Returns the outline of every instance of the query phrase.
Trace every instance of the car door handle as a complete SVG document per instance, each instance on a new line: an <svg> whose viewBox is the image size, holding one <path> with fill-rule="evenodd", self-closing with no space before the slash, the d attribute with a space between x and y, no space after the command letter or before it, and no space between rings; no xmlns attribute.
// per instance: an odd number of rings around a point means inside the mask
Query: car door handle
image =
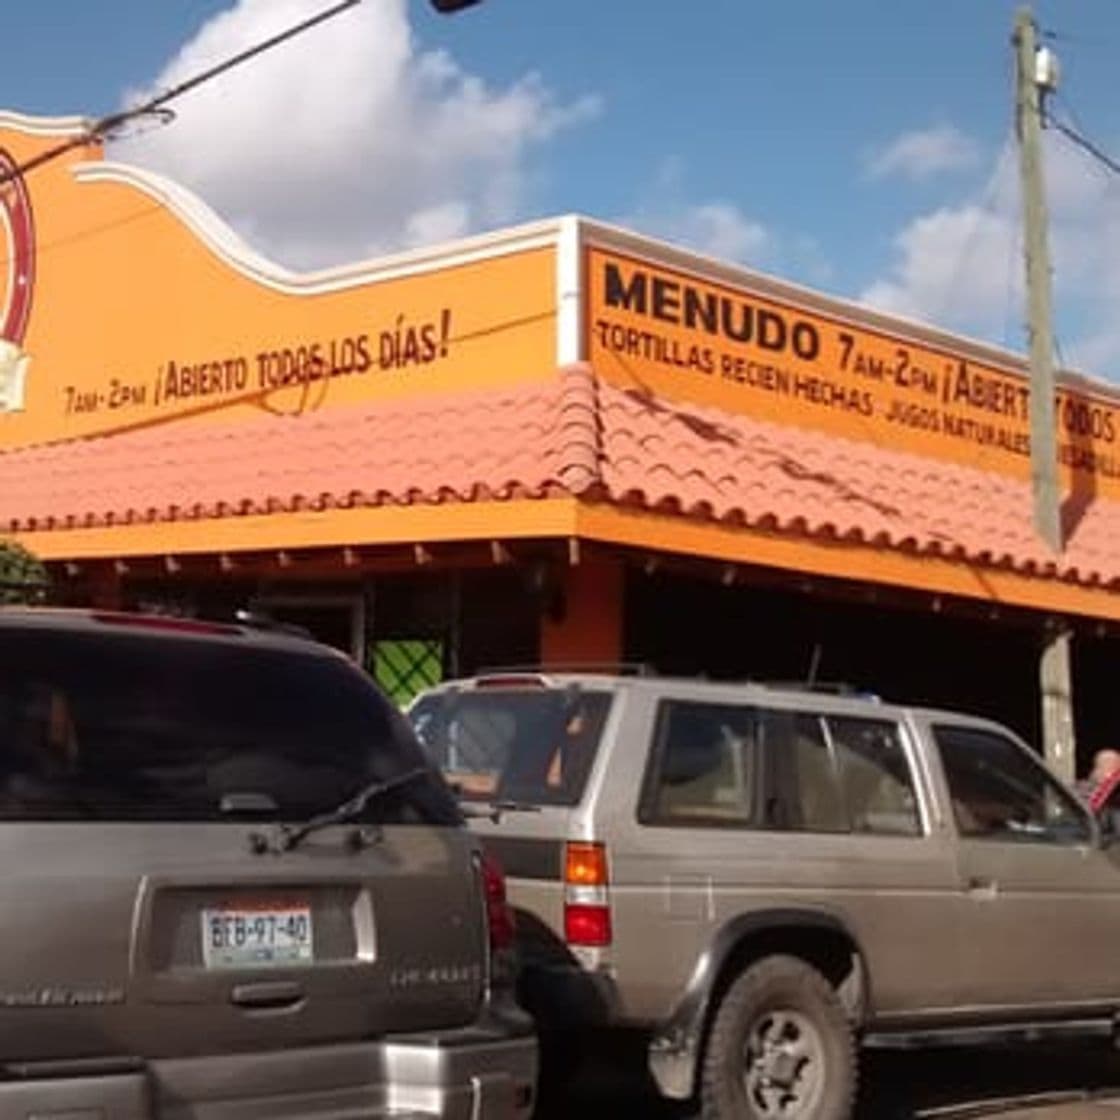
<svg viewBox="0 0 1120 1120"><path fill-rule="evenodd" d="M970 896L984 898L990 898L998 895L998 884L994 879L977 876L972 876L967 879L967 891Z"/></svg>
<svg viewBox="0 0 1120 1120"><path fill-rule="evenodd" d="M234 986L231 993L231 1002L242 1007L261 1010L276 1010L294 1007L305 999L305 994L301 985L295 982L282 981L243 984Z"/></svg>

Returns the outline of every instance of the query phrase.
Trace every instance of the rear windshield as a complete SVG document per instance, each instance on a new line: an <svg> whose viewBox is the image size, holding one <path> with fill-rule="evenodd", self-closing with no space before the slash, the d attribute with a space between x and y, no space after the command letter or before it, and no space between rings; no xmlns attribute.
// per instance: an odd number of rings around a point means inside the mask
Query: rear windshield
<svg viewBox="0 0 1120 1120"><path fill-rule="evenodd" d="M428 755L444 772L453 789L466 799L483 801L506 800L532 804L575 805L582 797L610 706L609 692L531 688L517 689L489 689L436 692L420 698L410 710L410 717Z"/></svg>
<svg viewBox="0 0 1120 1120"><path fill-rule="evenodd" d="M0 820L226 820L250 814L254 819L301 820L334 807L367 785L424 765L426 760L406 721L361 672L342 659L318 653L191 639L6 627L0 630ZM369 819L405 823L454 823L459 819L458 806L435 771L369 806Z"/></svg>

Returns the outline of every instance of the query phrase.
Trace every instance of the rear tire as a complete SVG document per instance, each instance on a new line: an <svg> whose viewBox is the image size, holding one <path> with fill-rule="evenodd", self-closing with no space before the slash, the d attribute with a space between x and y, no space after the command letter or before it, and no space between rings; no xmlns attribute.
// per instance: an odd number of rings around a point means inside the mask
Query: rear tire
<svg viewBox="0 0 1120 1120"><path fill-rule="evenodd" d="M857 1083L856 1045L852 1026L835 990L818 971L800 959L789 956L768 956L748 968L732 982L717 1008L708 1040L701 1072L700 1099L702 1120L847 1120L852 1115Z"/></svg>

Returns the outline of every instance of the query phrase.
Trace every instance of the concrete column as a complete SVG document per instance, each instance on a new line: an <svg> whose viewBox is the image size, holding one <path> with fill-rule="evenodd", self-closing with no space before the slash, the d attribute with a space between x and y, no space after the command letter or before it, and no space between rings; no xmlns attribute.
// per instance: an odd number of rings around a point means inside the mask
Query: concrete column
<svg viewBox="0 0 1120 1120"><path fill-rule="evenodd" d="M541 614L540 659L543 664L617 664L623 657L624 585L624 568L621 561L610 559L594 559L566 567L561 571L559 592Z"/></svg>

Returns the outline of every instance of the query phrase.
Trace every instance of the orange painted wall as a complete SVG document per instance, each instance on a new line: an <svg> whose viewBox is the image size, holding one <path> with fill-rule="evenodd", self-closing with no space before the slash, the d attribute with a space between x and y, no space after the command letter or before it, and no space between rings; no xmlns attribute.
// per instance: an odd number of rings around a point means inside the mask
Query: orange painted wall
<svg viewBox="0 0 1120 1120"><path fill-rule="evenodd" d="M806 309L755 290L593 245L585 252L586 353L599 374L618 384L703 404L1026 479L1030 476L1028 379L1018 370L964 357L964 353L916 341L899 330L897 335ZM1120 396L1071 386L1058 390L1059 455L1066 487L1086 495L1120 496Z"/></svg>
<svg viewBox="0 0 1120 1120"><path fill-rule="evenodd" d="M0 449L192 417L229 419L256 409L296 414L364 399L496 385L541 374L555 362L555 250L551 245L496 250L484 259L440 262L387 275L383 266L319 276L313 286L241 251L247 270L204 240L206 231L227 242L232 236L196 199L171 186L172 197L182 196L187 217L168 206L155 181L91 180L77 167L99 153L84 148L25 176L34 214L35 275L30 324L22 346L30 360L24 411L0 415ZM20 161L56 140L0 126L0 146Z"/></svg>

